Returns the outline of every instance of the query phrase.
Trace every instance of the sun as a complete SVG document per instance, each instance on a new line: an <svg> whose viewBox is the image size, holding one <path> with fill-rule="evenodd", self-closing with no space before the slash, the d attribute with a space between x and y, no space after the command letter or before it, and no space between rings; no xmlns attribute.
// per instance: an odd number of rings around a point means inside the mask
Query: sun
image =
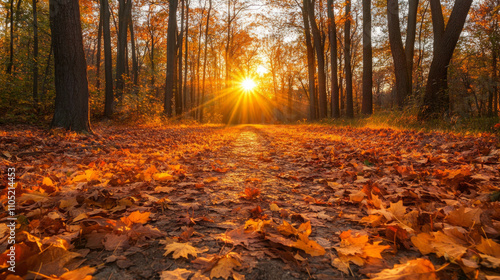
<svg viewBox="0 0 500 280"><path fill-rule="evenodd" d="M248 93L252 91L256 88L257 85L254 80L250 79L251 78L246 78L241 82L241 86L244 92Z"/></svg>

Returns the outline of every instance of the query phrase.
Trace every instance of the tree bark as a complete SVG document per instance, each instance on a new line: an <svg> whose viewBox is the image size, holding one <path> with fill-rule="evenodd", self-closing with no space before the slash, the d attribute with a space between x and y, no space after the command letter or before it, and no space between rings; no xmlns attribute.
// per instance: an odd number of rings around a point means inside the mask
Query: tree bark
<svg viewBox="0 0 500 280"><path fill-rule="evenodd" d="M39 53L38 44L38 31L37 8L37 0L33 0L32 2L33 16L33 38L34 42L33 53L33 81L32 88L33 102L34 108L38 113L39 109L39 104L38 81L38 51Z"/></svg>
<svg viewBox="0 0 500 280"><path fill-rule="evenodd" d="M303 0L302 12L304 24L305 40L307 55L308 69L308 73L309 87L308 85L309 93L309 121L313 121L316 120L316 110L315 85L315 70L314 51L312 45L307 9L308 11L308 4L309 0Z"/></svg>
<svg viewBox="0 0 500 280"><path fill-rule="evenodd" d="M321 33L316 22L314 10L314 0L308 0L307 7L308 15L311 28L314 40L314 44L316 53L316 57L318 69L318 92L319 100L318 104L319 114L319 118L322 119L327 117L327 108L326 83L325 66L324 49L324 45L322 39Z"/></svg>
<svg viewBox="0 0 500 280"><path fill-rule="evenodd" d="M407 33L405 45L405 52L407 69L408 83L409 89L408 95L411 95L413 91L413 68L414 50L416 35L417 14L418 10L419 0L409 0L408 25L407 29Z"/></svg>
<svg viewBox="0 0 500 280"><path fill-rule="evenodd" d="M12 73L13 64L14 52L14 0L10 0L9 5L9 11L10 31L9 52L9 61L7 65L6 71L7 75Z"/></svg>
<svg viewBox="0 0 500 280"><path fill-rule="evenodd" d="M399 7L398 0L387 0L387 12L389 36L389 40L395 69L396 87L396 103L399 107L403 107L408 96L411 86L408 79L408 69L405 51L403 46L400 28L399 17Z"/></svg>
<svg viewBox="0 0 500 280"><path fill-rule="evenodd" d="M119 0L118 26L118 35L117 52L115 81L116 87L116 95L120 103L123 97L124 85L124 77L126 70L127 65L126 61L127 53L126 55L127 38L128 20L129 10L131 7L131 0Z"/></svg>
<svg viewBox="0 0 500 280"><path fill-rule="evenodd" d="M128 11L129 12L128 17L128 24L130 35L131 44L132 62L132 69L133 83L136 88L138 85L139 74L137 54L136 49L135 38L133 22L132 13L132 7L131 0L129 0L130 4L130 7ZM137 91L137 88L134 90Z"/></svg>
<svg viewBox="0 0 500 280"><path fill-rule="evenodd" d="M73 131L80 132L92 133L89 117L89 96L87 76L87 68L83 46L83 41L78 0L49 0L51 34L54 53L55 69L55 84L56 94L54 115L51 126L65 128Z"/></svg>
<svg viewBox="0 0 500 280"><path fill-rule="evenodd" d="M103 30L104 52L104 60L105 82L105 106L104 115L109 118L113 115L113 103L114 99L113 90L112 64L111 36L110 27L110 13L108 0L100 0L101 8L101 13L103 16Z"/></svg>
<svg viewBox="0 0 500 280"><path fill-rule="evenodd" d="M174 77L176 54L176 48L177 26L177 19L176 15L178 4L178 0L169 0L169 15L167 37L167 55L166 84L165 89L164 108L164 112L168 117L172 117L172 102L174 86L175 82Z"/></svg>
<svg viewBox="0 0 500 280"><path fill-rule="evenodd" d="M101 45L102 37L102 32L103 16L102 11L100 8L99 19L98 32L97 39L97 43L96 62L96 75L95 73L96 81L96 88L98 92L100 89L100 71L101 57L101 53L102 43Z"/></svg>
<svg viewBox="0 0 500 280"><path fill-rule="evenodd" d="M435 41L433 58L429 72L426 88L421 109L419 116L420 120L439 117L443 113L449 110L450 101L447 84L447 70L459 38L462 31L470 8L473 0L464 0L459 3L455 3L451 14L443 33L441 33L442 13L440 15L441 5L439 0L431 0L431 8Z"/></svg>
<svg viewBox="0 0 500 280"><path fill-rule="evenodd" d="M496 116L498 113L498 100L499 98L498 93L499 95L498 88L498 80L497 69L498 51L497 47L493 44L492 53L492 72L493 92L493 101L492 99L493 106L492 115Z"/></svg>
<svg viewBox="0 0 500 280"><path fill-rule="evenodd" d="M205 97L205 84L206 76L207 56L208 38L210 18L212 7L212 0L209 0L209 6L206 23L205 30L204 54L203 75L202 84L201 99L200 118L200 122L203 122L204 107L205 105L204 101Z"/></svg>
<svg viewBox="0 0 500 280"><path fill-rule="evenodd" d="M346 93L346 114L348 118L354 118L353 93L352 77L351 60L351 36L350 32L351 26L351 0L347 0L345 5L346 13L345 28L344 32L345 32L344 38L345 42L344 48L345 48L344 55L345 59L345 63Z"/></svg>
<svg viewBox="0 0 500 280"><path fill-rule="evenodd" d="M373 112L372 89L373 85L372 76L372 54L371 15L371 0L363 0L363 68L362 109L362 113L366 115L371 115Z"/></svg>
<svg viewBox="0 0 500 280"><path fill-rule="evenodd" d="M184 56L185 54L184 63L184 82L183 86L184 90L184 100L183 104L184 104L186 111L187 109L187 99L188 95L187 86L187 82L188 76L187 78L188 64L188 57L189 29L189 0L185 0L186 2L186 20L185 35L185 39L186 37ZM191 109L192 107L192 100L191 102Z"/></svg>
<svg viewBox="0 0 500 280"><path fill-rule="evenodd" d="M340 116L339 88L338 79L338 68L337 61L338 57L337 52L337 46L336 25L334 11L333 7L334 3L334 0L328 0L327 5L328 5L327 9L329 22L328 29L329 27L330 52L331 66L331 78L332 82L331 89L331 110L333 118L339 118Z"/></svg>
<svg viewBox="0 0 500 280"><path fill-rule="evenodd" d="M183 84L183 66L182 62L183 58L183 52L184 30L185 5L185 0L181 0L181 16L180 20L181 24L179 34L178 36L177 51L178 64L177 69L177 91L175 96L176 110L176 115L178 116L182 115L183 109L183 89L184 91Z"/></svg>

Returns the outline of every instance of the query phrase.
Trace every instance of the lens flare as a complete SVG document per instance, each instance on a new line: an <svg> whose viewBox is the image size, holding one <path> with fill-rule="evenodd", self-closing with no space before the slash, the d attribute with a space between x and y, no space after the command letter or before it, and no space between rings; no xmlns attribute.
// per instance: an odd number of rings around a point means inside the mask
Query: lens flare
<svg viewBox="0 0 500 280"><path fill-rule="evenodd" d="M246 78L241 82L241 86L244 92L245 91L247 93L253 91L257 85L252 79L248 78Z"/></svg>

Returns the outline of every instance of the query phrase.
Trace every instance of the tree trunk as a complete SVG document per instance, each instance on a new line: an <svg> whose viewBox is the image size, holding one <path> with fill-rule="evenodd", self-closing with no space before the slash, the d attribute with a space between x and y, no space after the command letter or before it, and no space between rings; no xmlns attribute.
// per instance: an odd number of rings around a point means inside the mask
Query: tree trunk
<svg viewBox="0 0 500 280"><path fill-rule="evenodd" d="M227 96L224 100L223 111L223 122L227 124L232 121L231 118L232 106L231 102L232 102L231 97L229 93L230 87L230 56L229 51L231 39L231 0L228 0L227 5L227 32L225 50L225 87Z"/></svg>
<svg viewBox="0 0 500 280"><path fill-rule="evenodd" d="M389 40L395 69L396 87L396 103L399 107L403 107L408 96L411 86L408 79L408 69L405 51L403 46L400 28L399 17L399 9L398 0L387 0L387 12L389 36Z"/></svg>
<svg viewBox="0 0 500 280"><path fill-rule="evenodd" d="M38 50L39 52L38 45L38 32L37 9L37 0L33 0L32 2L33 16L33 38L34 42L33 53L33 78L32 91L34 108L38 113L39 109L39 105L38 82Z"/></svg>
<svg viewBox="0 0 500 280"><path fill-rule="evenodd" d="M498 88L498 82L497 67L498 51L497 47L493 44L492 53L492 67L493 97L493 115L497 117L498 111L498 100L499 98L498 93L499 95Z"/></svg>
<svg viewBox="0 0 500 280"><path fill-rule="evenodd" d="M132 62L132 69L133 83L136 88L135 91L137 91L139 71L135 40L134 28L133 24L132 11L131 6L128 12L129 12L128 19L128 24L130 35L131 44ZM131 0L128 1L131 3Z"/></svg>
<svg viewBox="0 0 500 280"><path fill-rule="evenodd" d="M447 70L462 30L466 21L467 15L473 0L464 0L459 3L455 3L451 14L443 34L440 31L443 14L439 15L441 8L440 0L431 0L431 7L433 22L435 42L435 46L432 63L429 71L425 94L424 95L423 102L419 116L419 119L426 119L439 117L443 113L449 110L450 101L447 86Z"/></svg>
<svg viewBox="0 0 500 280"><path fill-rule="evenodd" d="M332 82L331 89L331 110L333 118L339 118L340 116L339 88L338 79L338 68L337 61L338 57L337 52L337 46L336 25L334 11L333 7L334 3L334 0L328 0L327 7L329 23L328 27L329 29L330 50L331 68L331 78Z"/></svg>
<svg viewBox="0 0 500 280"><path fill-rule="evenodd" d="M104 115L109 118L113 115L113 103L114 99L113 90L112 64L111 34L110 29L110 13L108 0L100 0L101 8L101 13L103 16L103 24L104 58L105 82L105 106Z"/></svg>
<svg viewBox="0 0 500 280"><path fill-rule="evenodd" d="M96 88L98 92L100 89L100 74L101 54L101 50L102 44L101 46L102 36L102 31L103 17L102 10L100 10L99 17L98 34L97 39L96 68L96 75L95 73L96 81Z"/></svg>
<svg viewBox="0 0 500 280"><path fill-rule="evenodd" d="M196 83L197 101L196 105L197 119L201 121L200 117L201 113L201 106L202 102L201 97L200 74L199 76L200 71L201 49L201 43L203 24L203 17L206 6L206 2L201 11L201 18L199 24L198 40L196 66L196 70L195 75L196 79Z"/></svg>
<svg viewBox="0 0 500 280"><path fill-rule="evenodd" d="M185 0L186 2L186 20L185 35L185 39L186 37L184 56L185 54L184 65L184 82L183 86L184 90L184 100L183 104L184 104L186 111L187 109L187 99L188 95L187 86L187 81L188 61L188 57L189 29L189 0ZM191 102L191 109L192 107L192 100Z"/></svg>
<svg viewBox="0 0 500 280"><path fill-rule="evenodd" d="M178 0L169 0L169 15L167 37L167 55L166 78L165 94L164 103L164 112L168 117L172 117L172 101L174 86L174 77L176 54L176 47L177 25L177 19L176 15L178 4Z"/></svg>
<svg viewBox="0 0 500 280"><path fill-rule="evenodd" d="M344 38L345 42L344 49L345 64L346 92L346 114L348 118L354 118L353 93L352 77L351 60L351 36L350 32L351 24L351 0L347 0L345 8L346 9L345 32Z"/></svg>
<svg viewBox="0 0 500 280"><path fill-rule="evenodd" d="M206 23L205 30L204 55L203 74L202 86L201 97L201 101L202 105L200 109L200 122L203 122L204 107L205 103L204 104L205 94L205 82L206 76L207 56L208 38L209 28L210 18L212 7L212 0L209 0L209 6Z"/></svg>
<svg viewBox="0 0 500 280"><path fill-rule="evenodd" d="M179 33L178 37L177 50L178 48L177 55L178 60L177 69L177 90L175 98L176 108L176 115L178 116L182 115L183 109L183 89L184 91L183 84L183 63L182 65L183 52L184 30L185 5L185 0L181 0L181 16L180 20L181 24Z"/></svg>
<svg viewBox="0 0 500 280"><path fill-rule="evenodd" d="M293 93L293 89L292 84L293 86L293 76L290 75L288 78L288 93L287 95L288 119L290 121L292 120L293 112L293 102L292 97Z"/></svg>
<svg viewBox="0 0 500 280"><path fill-rule="evenodd" d="M12 73L13 64L14 52L14 0L10 0L9 5L9 9L10 31L9 52L9 61L6 70L7 75Z"/></svg>
<svg viewBox="0 0 500 280"><path fill-rule="evenodd" d="M87 76L87 68L83 46L83 41L78 0L49 0L51 36L54 53L55 69L55 84L56 94L54 115L51 126L65 128L74 131L91 133L89 114L89 96Z"/></svg>
<svg viewBox="0 0 500 280"><path fill-rule="evenodd" d="M116 71L115 77L116 83L116 95L120 104L123 98L124 82L124 76L126 72L127 63L126 62L127 31L128 27L128 22L129 8L131 8L131 0L119 0L118 27L118 39L117 48Z"/></svg>
<svg viewBox="0 0 500 280"><path fill-rule="evenodd" d="M419 0L409 0L408 25L407 29L407 33L405 45L405 52L407 69L408 83L408 95L412 95L413 90L413 69L414 49L416 36L416 32L417 14L418 10Z"/></svg>
<svg viewBox="0 0 500 280"><path fill-rule="evenodd" d="M315 87L315 70L314 51L312 45L307 9L308 11L308 4L309 0L303 0L302 14L303 16L305 37L306 43L307 56L308 68L308 73L309 87L308 85L309 93L309 120L312 121L316 120L316 110Z"/></svg>
<svg viewBox="0 0 500 280"><path fill-rule="evenodd" d="M311 28L314 40L314 44L316 52L316 56L318 68L318 88L319 102L318 106L319 112L319 118L322 119L327 117L327 108L326 83L325 66L324 49L324 45L321 37L321 33L317 25L314 13L314 0L308 0L307 7L308 15Z"/></svg>
<svg viewBox="0 0 500 280"><path fill-rule="evenodd" d="M372 51L371 18L371 0L363 0L363 72L362 105L362 113L366 115L371 115L373 112L372 89L373 85L372 76Z"/></svg>

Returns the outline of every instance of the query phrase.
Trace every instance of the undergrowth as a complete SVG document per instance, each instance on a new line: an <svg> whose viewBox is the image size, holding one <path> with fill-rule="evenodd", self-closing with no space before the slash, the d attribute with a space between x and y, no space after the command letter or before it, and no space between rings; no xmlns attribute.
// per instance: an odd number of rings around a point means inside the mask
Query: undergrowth
<svg viewBox="0 0 500 280"><path fill-rule="evenodd" d="M411 112L397 111L382 111L377 112L370 116L361 116L351 119L345 118L324 120L319 123L327 125L357 127L380 128L389 128L415 130L429 132L433 131L450 132L462 134L493 133L499 134L500 130L494 126L500 122L500 117L462 117L456 116L430 120L426 121L417 120L417 114Z"/></svg>

